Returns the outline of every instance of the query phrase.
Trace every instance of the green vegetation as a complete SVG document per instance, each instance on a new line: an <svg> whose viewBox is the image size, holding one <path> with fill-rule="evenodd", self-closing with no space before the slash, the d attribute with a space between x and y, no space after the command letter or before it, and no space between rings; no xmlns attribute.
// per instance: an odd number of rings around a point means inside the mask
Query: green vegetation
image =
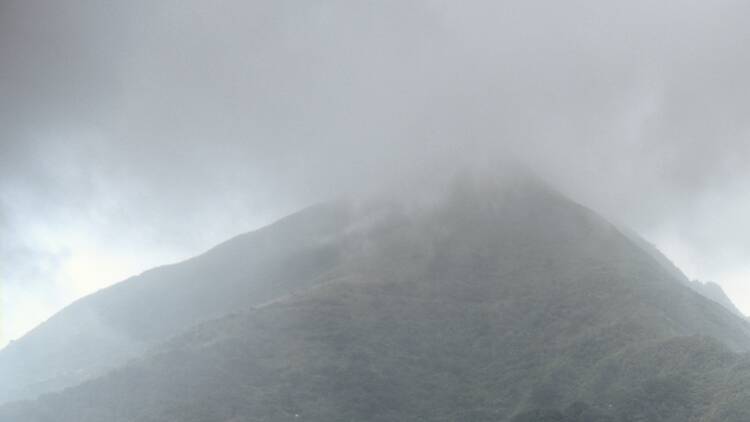
<svg viewBox="0 0 750 422"><path fill-rule="evenodd" d="M323 249L332 252L304 279L287 280L288 268L276 267L285 276L273 279L285 287L224 316L202 322L150 349L148 353L115 370L73 388L0 408L0 421L49 422L139 421L168 422L308 421L323 422L381 421L562 422L746 422L750 418L750 329L746 321L685 285L646 251L595 214L533 183L514 188L466 184L459 186L435 206L418 208L389 203L369 205L349 215L344 228L291 249L299 256L313 256ZM285 242L270 242L265 244L272 250Z"/></svg>

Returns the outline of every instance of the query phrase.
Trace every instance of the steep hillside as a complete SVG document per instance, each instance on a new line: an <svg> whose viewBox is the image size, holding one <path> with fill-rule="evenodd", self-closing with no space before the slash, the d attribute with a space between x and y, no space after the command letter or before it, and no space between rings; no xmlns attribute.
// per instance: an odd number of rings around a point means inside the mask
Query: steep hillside
<svg viewBox="0 0 750 422"><path fill-rule="evenodd" d="M0 403L25 398L73 385L104 372L142 353L153 345L201 321L221 316L235 309L243 309L313 283L338 261L341 250L335 243L321 243L321 239L333 235L347 224L346 206L334 203L310 208L260 230L234 238L202 255L182 263L153 269L74 303L21 339L0 352Z"/></svg>
<svg viewBox="0 0 750 422"><path fill-rule="evenodd" d="M279 258L266 274L276 290L264 295L249 294L227 315L199 324L110 373L63 392L0 408L0 421L291 421L533 421L750 421L750 362L743 352L750 349L750 326L722 306L687 287L649 253L597 215L531 180L506 184L465 181L427 203L393 200L345 206L330 215L331 230L309 229L312 220L320 228L320 218L294 217L267 230L307 234L284 241L304 239L309 248L274 243L266 253ZM239 276L231 291L240 285L260 283L255 273ZM234 263L244 255L219 259L231 247L216 250L215 262ZM336 251L321 255L290 255L290 251ZM298 266L299 257L316 256L309 266ZM184 304L199 298L183 291ZM199 283L172 286L193 290ZM180 274L195 276L187 269Z"/></svg>
<svg viewBox="0 0 750 422"><path fill-rule="evenodd" d="M641 236L627 229L623 229L623 233L627 235L630 239L653 257L659 264L673 275L673 277L686 285L700 294L718 303L737 315L746 318L744 314L739 310L723 290L721 286L713 282L703 282L696 280L690 280L676 265L651 243L642 238Z"/></svg>
<svg viewBox="0 0 750 422"><path fill-rule="evenodd" d="M727 295L721 286L714 282L708 281L709 282L704 282L697 280L693 280L689 283L692 288L706 297L720 304L735 314L744 318L746 317L736 306Z"/></svg>

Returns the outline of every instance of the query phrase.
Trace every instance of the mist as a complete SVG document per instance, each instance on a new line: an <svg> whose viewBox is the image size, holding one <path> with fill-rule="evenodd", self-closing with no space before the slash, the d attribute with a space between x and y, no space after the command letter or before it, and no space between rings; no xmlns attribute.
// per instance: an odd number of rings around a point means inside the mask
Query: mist
<svg viewBox="0 0 750 422"><path fill-rule="evenodd" d="M750 29L745 22L750 4L739 1L525 2L373 1L225 1L209 3L189 0L177 2L4 1L0 6L0 233L0 270L4 332L0 344L16 338L76 298L154 266L186 258L232 236L262 226L301 207L335 197L374 190L407 180L438 181L462 169L511 162L523 164L577 200L624 226L632 227L663 250L689 277L719 282L746 313L750 310L746 240L750 236L748 182L750 88L745 75L750 74Z"/></svg>

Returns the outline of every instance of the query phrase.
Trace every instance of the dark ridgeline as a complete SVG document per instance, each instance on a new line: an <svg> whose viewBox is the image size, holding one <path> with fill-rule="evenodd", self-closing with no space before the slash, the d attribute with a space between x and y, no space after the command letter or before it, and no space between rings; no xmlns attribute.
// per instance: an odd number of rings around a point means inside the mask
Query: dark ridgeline
<svg viewBox="0 0 750 422"><path fill-rule="evenodd" d="M180 264L155 269L77 302L0 354L0 384L4 400L36 398L0 406L0 422L157 421L164 422L233 421L666 421L745 422L750 420L750 361L743 352L750 350L750 325L731 310L689 285L667 259L632 234L624 233L597 215L530 178L499 182L466 178L441 194L427 195L419 201L394 198L365 201L342 201L311 207L263 229L233 239L200 256Z"/></svg>

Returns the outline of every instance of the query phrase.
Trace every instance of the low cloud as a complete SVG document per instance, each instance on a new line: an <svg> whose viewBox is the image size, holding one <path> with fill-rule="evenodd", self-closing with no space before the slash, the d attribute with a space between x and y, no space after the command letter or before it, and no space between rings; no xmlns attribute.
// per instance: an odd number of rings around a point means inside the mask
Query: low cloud
<svg viewBox="0 0 750 422"><path fill-rule="evenodd" d="M75 296L97 287L93 269L81 269L81 260L119 268L116 275L139 271L157 262L189 256L233 234L253 228L311 202L408 177L434 178L475 162L511 158L525 162L583 202L651 237L692 276L723 281L743 308L750 311L750 291L741 284L747 272L742 241L750 235L740 211L750 207L743 194L750 178L747 112L750 107L750 58L747 2L608 2L477 1L467 4L448 1L272 1L207 3L189 0L180 2L74 3L5 1L0 14L0 52L6 64L0 76L0 227L6 327L19 319L40 320L37 303L49 313ZM23 306L19 295L41 298L48 293L55 298Z"/></svg>

